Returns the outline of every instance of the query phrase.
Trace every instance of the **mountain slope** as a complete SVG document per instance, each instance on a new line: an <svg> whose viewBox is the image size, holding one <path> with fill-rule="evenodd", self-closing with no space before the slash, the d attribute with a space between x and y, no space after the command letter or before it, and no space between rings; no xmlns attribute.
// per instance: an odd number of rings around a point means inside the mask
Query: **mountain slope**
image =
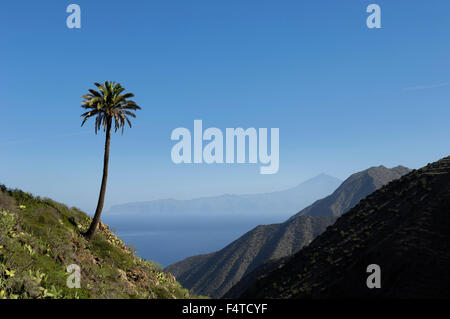
<svg viewBox="0 0 450 319"><path fill-rule="evenodd" d="M349 209L356 205L360 200L391 181L399 178L410 171L407 167L399 166L389 169L383 166L379 166L377 167L372 167L366 170L354 174L344 181L340 187L328 197L313 204L299 213L301 215L303 214L313 216L340 216Z"/></svg>
<svg viewBox="0 0 450 319"><path fill-rule="evenodd" d="M333 222L335 218L326 216L320 217L301 216L290 224L275 224L263 226L258 226L218 252L205 255L191 257L167 267L166 271L175 275L178 281L196 293L213 297L220 297L235 283L239 281L245 273L268 259L277 258L291 254L310 242L328 226Z"/></svg>
<svg viewBox="0 0 450 319"><path fill-rule="evenodd" d="M20 298L185 298L190 296L187 290L181 287L174 277L162 272L161 268L151 262L136 257L133 252L102 223L91 241L86 241L80 233L88 227L91 220L88 216L75 208L70 208L49 199L42 199L17 190L10 190L0 184L0 299L11 298L15 299ZM77 289L68 289L66 282L70 274L66 272L67 267L73 264L80 266L81 274L81 287Z"/></svg>
<svg viewBox="0 0 450 319"><path fill-rule="evenodd" d="M380 186L400 177L400 172L409 171L405 168L399 168L389 169L381 166L372 168L355 174L350 177L331 195L315 203L289 219L285 223L259 226L252 230L221 250L210 254L190 257L167 267L166 271L171 272L183 285L196 293L213 297L221 297L247 274L267 260L284 257L296 252L310 242L336 220L336 215L344 213L360 200Z"/></svg>
<svg viewBox="0 0 450 319"><path fill-rule="evenodd" d="M181 226L185 229L191 227L223 230L225 226L233 227L237 225L248 225L248 229L262 223L270 223L287 218L299 210L311 204L316 200L332 193L343 182L336 178L322 174L300 184L293 188L281 191L260 194L238 195L226 195L185 200L164 199L145 202L131 203L113 206L105 215L105 220L119 230L152 230L157 226L157 230L166 229L176 229Z"/></svg>
<svg viewBox="0 0 450 319"><path fill-rule="evenodd" d="M370 297L413 298L450 298L450 220L450 157L447 157L390 183L366 198L346 214L339 218L336 223L306 247L287 260L281 268L272 271L258 280L241 295L242 298L320 298ZM381 289L367 289L366 280L369 275L365 270L369 264L378 264L381 268Z"/></svg>

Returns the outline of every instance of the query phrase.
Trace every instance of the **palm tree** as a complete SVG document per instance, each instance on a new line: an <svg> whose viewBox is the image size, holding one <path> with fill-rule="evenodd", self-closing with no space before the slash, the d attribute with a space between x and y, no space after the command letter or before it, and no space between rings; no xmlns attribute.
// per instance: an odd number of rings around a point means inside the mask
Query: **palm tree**
<svg viewBox="0 0 450 319"><path fill-rule="evenodd" d="M82 96L82 108L89 110L81 115L83 119L81 126L91 117L95 117L95 134L102 128L106 133L104 159L103 170L103 174L99 196L97 207L92 221L88 230L84 235L88 240L92 239L99 222L104 203L108 173L109 153L110 149L111 129L114 121L114 131L121 129L123 133L126 122L131 129L132 126L128 116L136 117L133 111L141 109L134 101L128 99L135 96L131 93L127 93L121 94L126 90L118 83L106 81L104 84L94 83L99 90L89 89L89 94Z"/></svg>

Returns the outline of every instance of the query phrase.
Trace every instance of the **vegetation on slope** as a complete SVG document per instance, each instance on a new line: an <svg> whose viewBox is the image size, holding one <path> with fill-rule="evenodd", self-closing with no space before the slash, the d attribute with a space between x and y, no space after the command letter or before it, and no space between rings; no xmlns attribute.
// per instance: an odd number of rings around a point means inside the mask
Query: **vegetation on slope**
<svg viewBox="0 0 450 319"><path fill-rule="evenodd" d="M345 213L362 199L380 187L398 178L410 171L409 169L401 166L390 168L380 166L371 168L354 174L347 179L330 195L317 201L290 218L285 223L258 226L221 250L210 254L190 257L167 267L166 271L173 273L181 283L195 293L215 297L221 297L232 298L237 297L258 277L260 272L277 267L278 263L274 261L263 265L266 261L291 255L310 243L316 236L325 231L326 227L334 223L337 217ZM233 287L233 291L226 293ZM250 273L255 269L255 274Z"/></svg>
<svg viewBox="0 0 450 319"><path fill-rule="evenodd" d="M325 230L327 226L333 223L336 218L329 216L312 217L308 216L301 216L289 223L266 225L256 227L239 238L218 252L210 254L191 257L167 267L166 271L174 274L185 287L189 287L194 293L217 298L222 296L247 273L267 260L292 254L311 242L316 236Z"/></svg>
<svg viewBox="0 0 450 319"><path fill-rule="evenodd" d="M340 218L309 245L293 256L279 268L262 276L241 295L242 298L335 298L353 297L428 298L450 298L450 233L450 156L402 177L392 182L369 196ZM367 289L366 280L369 275L366 270L369 264L378 264L381 268L381 289Z"/></svg>
<svg viewBox="0 0 450 319"><path fill-rule="evenodd" d="M161 266L135 256L133 250L129 248L102 223L91 241L87 241L82 235L91 222L91 218L76 208L72 208L48 199L42 199L18 190L10 190L0 185L0 299L9 298L15 299L20 298L189 298L189 292L179 284L172 275L164 273ZM81 266L81 288L69 288L66 283L69 275L66 270L71 263Z"/></svg>
<svg viewBox="0 0 450 319"><path fill-rule="evenodd" d="M286 223L291 223L301 217L307 215L315 217L324 216L341 216L355 206L361 200L376 190L394 180L398 179L412 170L402 166L398 166L390 169L383 166L377 166L354 174L344 181L334 193L329 196L317 201L290 218ZM237 298L249 287L261 277L278 268L282 267L285 262L290 258L286 254L284 258L272 259L262 264L247 274L222 297L227 298Z"/></svg>
<svg viewBox="0 0 450 319"><path fill-rule="evenodd" d="M383 166L376 166L353 174L343 182L335 192L329 196L316 202L290 218L294 218L298 215L321 216L340 216L356 205L359 201L378 189L392 181L398 179L411 171L410 169L402 166L387 168Z"/></svg>

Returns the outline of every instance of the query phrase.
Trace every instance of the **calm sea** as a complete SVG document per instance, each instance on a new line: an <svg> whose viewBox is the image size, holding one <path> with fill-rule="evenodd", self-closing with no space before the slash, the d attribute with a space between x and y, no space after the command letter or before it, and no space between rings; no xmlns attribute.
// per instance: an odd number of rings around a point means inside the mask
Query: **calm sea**
<svg viewBox="0 0 450 319"><path fill-rule="evenodd" d="M175 230L153 231L117 231L116 234L127 244L133 245L137 250L137 255L145 259L155 261L165 267L173 263L194 255L209 253L219 250L226 246L249 230L247 227L242 229L226 230Z"/></svg>

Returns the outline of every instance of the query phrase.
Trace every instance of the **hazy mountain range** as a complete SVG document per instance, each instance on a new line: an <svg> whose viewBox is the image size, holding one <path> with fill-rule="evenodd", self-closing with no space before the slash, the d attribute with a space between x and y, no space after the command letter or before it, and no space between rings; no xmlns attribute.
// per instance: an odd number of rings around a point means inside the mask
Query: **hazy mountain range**
<svg viewBox="0 0 450 319"><path fill-rule="evenodd" d="M258 226L221 250L213 253L190 257L167 267L166 271L171 272L187 288L198 294L214 297L220 297L236 284L247 274L268 260L291 255L309 243L335 221L337 217L345 213L365 197L377 189L391 181L399 178L411 170L400 166L390 169L380 165L352 175L345 181L330 195L314 203L293 216L283 223L270 225Z"/></svg>
<svg viewBox="0 0 450 319"><path fill-rule="evenodd" d="M116 205L110 208L108 212L104 214L104 220L108 223L121 230L152 230L186 228L205 228L209 229L239 226L247 225L248 229L262 223L269 223L284 220L299 210L309 205L318 199L330 194L339 186L342 181L334 177L325 174L321 174L302 183L295 187L281 191L260 194L238 195L226 195L185 200L165 199Z"/></svg>
<svg viewBox="0 0 450 319"><path fill-rule="evenodd" d="M264 274L260 271L244 284L240 283L232 289L236 292L246 287L245 292L240 294L242 298L366 298L370 297L397 298L450 298L450 289L450 157L447 157L392 182L367 197L342 217L309 245L294 255L279 262L276 268L270 267L269 272ZM366 282L368 276L367 265L377 264L381 271L381 289L368 289Z"/></svg>

